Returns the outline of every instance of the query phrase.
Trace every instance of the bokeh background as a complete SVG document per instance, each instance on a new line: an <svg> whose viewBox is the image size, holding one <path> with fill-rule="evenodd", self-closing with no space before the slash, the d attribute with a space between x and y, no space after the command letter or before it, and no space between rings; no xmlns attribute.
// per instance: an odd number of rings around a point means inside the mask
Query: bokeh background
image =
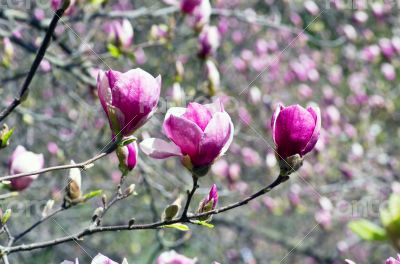
<svg viewBox="0 0 400 264"><path fill-rule="evenodd" d="M183 15L179 9L161 1L78 1L74 14L63 17L56 30L57 39L52 42L30 88L29 96L6 120L7 126L15 128L9 146L0 152L0 175L8 175L8 159L16 146L21 145L34 152L44 154L46 166L84 161L96 155L110 142L111 134L107 120L97 97L95 72L111 68L122 72L138 67L163 78L159 109L153 117L136 135L140 140L147 137L164 137L161 129L166 109L172 106L185 106L189 101L209 102L218 97L222 99L235 125L234 142L225 156L216 162L208 175L200 179L200 190L195 194L192 211L214 183L218 186L221 206L239 200L273 181L279 172L271 138L270 119L277 103L306 105L317 104L321 108L323 129L315 150L308 155L302 168L267 196L258 199L245 206L214 217L214 229L191 225L191 231L165 230L131 231L96 234L76 243L71 242L44 249L10 255L10 263L59 263L63 260L79 256L81 263L90 263L91 258L99 252L119 261L125 256L131 263L153 263L161 252L171 249L190 257L197 257L200 263L210 263L214 260L225 263L343 263L346 258L359 263L383 263L386 258L395 255L397 250L389 240L365 241L347 226L353 220L366 219L380 226L380 210L386 207L389 196L400 191L400 128L400 103L399 74L400 52L399 11L396 1L327 1L221 0L211 1L212 13L209 24L217 27L221 37L221 45L211 57L219 72L221 82L211 86L204 59L199 58L198 32L191 26L191 17ZM21 86L54 11L46 1L14 1L1 4L0 17L0 107L7 106ZM135 183L137 194L112 207L103 224L122 224L134 217L137 223L147 223L160 218L164 208L191 187L191 177L176 158L160 161L150 159L140 153L139 165L128 175L127 184ZM55 207L61 204L68 175L67 170L43 174L16 197L0 200L2 209L12 208L13 213L8 223L10 232L17 233L40 219L43 207L49 199L55 199ZM48 240L78 232L89 225L93 211L102 204L99 197L72 208L45 222L18 243L29 243ZM114 192L120 176L117 157L113 154L95 163L94 167L81 173L84 192L100 189L109 196ZM134 30L133 44L121 51L116 51L107 29L107 24L124 17L128 19ZM3 185L2 194L10 192ZM161 27L166 34L156 33ZM6 244L4 232L0 238Z"/></svg>

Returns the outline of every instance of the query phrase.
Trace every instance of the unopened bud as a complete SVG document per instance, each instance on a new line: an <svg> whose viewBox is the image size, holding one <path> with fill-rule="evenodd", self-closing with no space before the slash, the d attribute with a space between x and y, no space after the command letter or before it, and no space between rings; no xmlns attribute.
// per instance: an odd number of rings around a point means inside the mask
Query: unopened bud
<svg viewBox="0 0 400 264"><path fill-rule="evenodd" d="M54 205L54 200L50 199L51 200L48 200L42 212L42 218L43 218L47 217L50 212L52 209Z"/></svg>
<svg viewBox="0 0 400 264"><path fill-rule="evenodd" d="M103 194L102 197L102 202L104 208L105 206L106 208L107 204L108 199L106 194Z"/></svg>
<svg viewBox="0 0 400 264"><path fill-rule="evenodd" d="M124 192L125 196L129 196L133 194L137 194L135 192L135 184L131 184L128 188L126 188Z"/></svg>
<svg viewBox="0 0 400 264"><path fill-rule="evenodd" d="M135 224L135 218L131 218L128 223L128 226L131 227Z"/></svg>
<svg viewBox="0 0 400 264"><path fill-rule="evenodd" d="M179 60L177 60L175 64L176 74L175 80L178 82L182 82L184 74L184 68L183 63Z"/></svg>
<svg viewBox="0 0 400 264"><path fill-rule="evenodd" d="M69 199L74 200L75 200L81 197L82 196L81 189L81 174L80 169L76 168L72 168L71 170L70 168L69 178L69 182L66 188L66 194ZM75 164L72 160L71 163L71 164Z"/></svg>
<svg viewBox="0 0 400 264"><path fill-rule="evenodd" d="M209 193L201 202L198 209L198 213L201 213L208 212L215 209L216 206L218 202L218 190L216 185L214 184L213 184L209 192ZM211 218L211 216L207 216L198 219L204 221L212 219Z"/></svg>
<svg viewBox="0 0 400 264"><path fill-rule="evenodd" d="M94 222L102 215L104 211L103 207L98 207L94 212L92 217L92 221Z"/></svg>

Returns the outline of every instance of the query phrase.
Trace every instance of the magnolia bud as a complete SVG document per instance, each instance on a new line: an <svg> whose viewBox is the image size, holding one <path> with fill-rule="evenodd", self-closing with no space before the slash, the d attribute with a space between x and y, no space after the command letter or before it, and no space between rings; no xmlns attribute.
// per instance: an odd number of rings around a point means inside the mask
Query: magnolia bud
<svg viewBox="0 0 400 264"><path fill-rule="evenodd" d="M209 84L208 86L210 93L211 96L215 95L216 91L219 89L220 85L220 75L218 70L216 66L213 61L209 60L207 60L206 63L206 72Z"/></svg>
<svg viewBox="0 0 400 264"><path fill-rule="evenodd" d="M94 212L92 217L92 221L95 222L102 215L104 211L104 208L102 207L98 207Z"/></svg>
<svg viewBox="0 0 400 264"><path fill-rule="evenodd" d="M129 171L130 171L136 166L138 158L138 147L137 145L136 140L126 145L118 147L117 151L116 152L120 162L119 166L122 173L125 174Z"/></svg>
<svg viewBox="0 0 400 264"><path fill-rule="evenodd" d="M210 190L208 195L204 198L200 204L198 209L198 213L201 213L208 212L215 209L216 206L218 201L218 190L216 185L214 184L213 184ZM204 216L206 217L198 218L203 221L210 220L211 216Z"/></svg>
<svg viewBox="0 0 400 264"><path fill-rule="evenodd" d="M136 194L135 189L135 184L131 184L128 188L125 189L124 194L125 196L129 196L133 194Z"/></svg>
<svg viewBox="0 0 400 264"><path fill-rule="evenodd" d="M103 194L102 197L102 204L104 208L105 206L106 208L107 204L108 199L106 194Z"/></svg>
<svg viewBox="0 0 400 264"><path fill-rule="evenodd" d="M175 78L177 82L181 82L183 80L184 72L184 67L182 61L178 60L177 60L175 64L176 73L176 77Z"/></svg>
<svg viewBox="0 0 400 264"><path fill-rule="evenodd" d="M50 212L52 209L54 205L54 200L50 199L51 200L48 200L42 212L42 218L43 218L47 217Z"/></svg>
<svg viewBox="0 0 400 264"><path fill-rule="evenodd" d="M67 197L71 200L75 200L81 197L82 196L81 189L81 174L80 169L76 168L72 168L71 170L70 168L69 178L69 182L66 188L66 193ZM71 164L75 164L74 161L71 161Z"/></svg>
<svg viewBox="0 0 400 264"><path fill-rule="evenodd" d="M131 218L128 223L128 226L131 227L135 224L135 218Z"/></svg>

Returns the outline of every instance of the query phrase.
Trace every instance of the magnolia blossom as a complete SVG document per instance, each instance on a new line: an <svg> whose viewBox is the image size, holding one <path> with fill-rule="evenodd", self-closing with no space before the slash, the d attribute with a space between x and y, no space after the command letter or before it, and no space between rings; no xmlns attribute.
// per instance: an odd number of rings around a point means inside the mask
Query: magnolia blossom
<svg viewBox="0 0 400 264"><path fill-rule="evenodd" d="M220 44L221 38L220 40L220 35L218 30L217 27L213 26L208 26L204 27L199 36L198 40L200 48L199 52L199 56L204 57L210 56L211 55L215 53Z"/></svg>
<svg viewBox="0 0 400 264"><path fill-rule="evenodd" d="M197 263L197 258L191 259L183 255L177 253L176 251L172 250L171 251L163 252L157 259L155 264L193 264Z"/></svg>
<svg viewBox="0 0 400 264"><path fill-rule="evenodd" d="M134 32L133 28L131 24L128 19L124 19L121 21L114 21L109 24L108 33L109 31L109 39L115 42L116 45L125 49L130 47L133 41Z"/></svg>
<svg viewBox="0 0 400 264"><path fill-rule="evenodd" d="M400 264L400 254L398 254L396 258L391 257L387 259L385 263L388 264Z"/></svg>
<svg viewBox="0 0 400 264"><path fill-rule="evenodd" d="M182 0L180 3L180 8L183 13L192 14L196 7L201 4L202 0Z"/></svg>
<svg viewBox="0 0 400 264"><path fill-rule="evenodd" d="M271 123L274 143L275 143L277 153L281 159L285 159L291 156L298 154L302 157L313 149L319 138L321 126L321 122L320 111L318 107L309 107L306 109L298 105L294 105L286 107L280 104L279 104L274 113Z"/></svg>
<svg viewBox="0 0 400 264"><path fill-rule="evenodd" d="M161 159L173 156L181 156L185 166L190 169L210 166L215 160L226 152L232 142L234 129L230 116L225 112L221 103L217 102L213 104L203 105L194 102L189 104L187 108L178 107L170 108L167 112L163 126L165 134L173 143L168 143L163 140L151 138L141 142L140 147L144 153L154 158Z"/></svg>
<svg viewBox="0 0 400 264"><path fill-rule="evenodd" d="M218 202L218 190L216 185L214 184L213 184L210 190L208 195L202 200L199 206L198 212L200 213L207 212L213 210L214 210Z"/></svg>
<svg viewBox="0 0 400 264"><path fill-rule="evenodd" d="M202 0L200 5L198 5L195 9L193 13L194 18L195 26L197 29L200 29L205 25L209 23L211 14L212 12L212 8L210 2L210 0Z"/></svg>
<svg viewBox="0 0 400 264"><path fill-rule="evenodd" d="M114 261L107 257L99 253L93 259L91 263L92 264L119 264L119 263ZM60 264L79 264L79 262L77 258L73 261L69 261L65 260ZM125 259L124 259L121 264L128 264L127 260Z"/></svg>
<svg viewBox="0 0 400 264"><path fill-rule="evenodd" d="M26 150L23 146L19 145L15 150L12 155L9 161L9 168L10 174L26 173L39 170L43 168L44 164L44 158L43 154L37 154ZM30 186L30 184L40 175L36 174L37 175L33 175L12 179L11 180L11 189L21 191Z"/></svg>
<svg viewBox="0 0 400 264"><path fill-rule="evenodd" d="M104 72L100 70L97 81L98 95L102 106L108 117L110 125L114 135L129 136L145 123L152 115L156 109L160 94L161 84L161 75L156 78L140 68L136 68L124 73L112 70Z"/></svg>
<svg viewBox="0 0 400 264"><path fill-rule="evenodd" d="M125 146L119 147L117 150L117 154L120 162L120 166L128 170L132 170L136 166L138 159L138 148L137 143L138 142L134 141L133 142Z"/></svg>

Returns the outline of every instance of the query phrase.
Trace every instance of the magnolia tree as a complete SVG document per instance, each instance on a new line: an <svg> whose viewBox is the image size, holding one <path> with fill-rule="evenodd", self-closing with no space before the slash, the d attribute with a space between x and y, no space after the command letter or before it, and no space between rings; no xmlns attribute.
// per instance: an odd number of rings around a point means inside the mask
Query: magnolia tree
<svg viewBox="0 0 400 264"><path fill-rule="evenodd" d="M400 251L400 220L399 146L399 105L396 66L400 64L400 37L396 35L398 7L396 2L297 1L226 1L222 0L106 1L53 0L48 1L1 1L0 17L1 59L0 122L3 126L0 135L1 167L0 255L4 263L146 263L169 264L212 263L380 263L400 263L395 251Z"/></svg>

